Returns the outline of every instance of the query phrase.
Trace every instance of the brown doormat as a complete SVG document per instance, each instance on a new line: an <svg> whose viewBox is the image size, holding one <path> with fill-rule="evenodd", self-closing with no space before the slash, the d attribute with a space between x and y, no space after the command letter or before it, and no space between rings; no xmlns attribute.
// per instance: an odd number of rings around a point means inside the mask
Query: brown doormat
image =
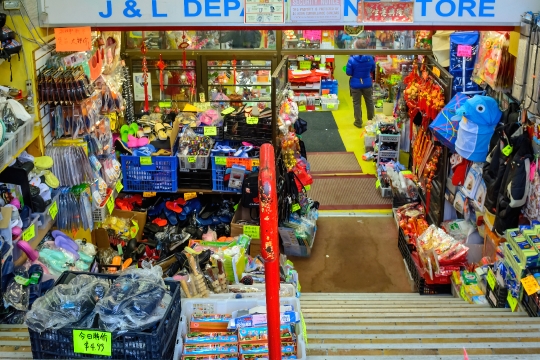
<svg viewBox="0 0 540 360"><path fill-rule="evenodd" d="M349 173L361 173L362 170L354 153L352 152L307 152L307 158L310 164L310 169L312 174L326 174Z"/></svg>
<svg viewBox="0 0 540 360"><path fill-rule="evenodd" d="M308 194L310 198L320 203L320 210L360 210L383 209L392 209L392 199L382 197L379 189L376 189L376 177L372 175L360 175L328 176L315 176L312 177L314 181Z"/></svg>

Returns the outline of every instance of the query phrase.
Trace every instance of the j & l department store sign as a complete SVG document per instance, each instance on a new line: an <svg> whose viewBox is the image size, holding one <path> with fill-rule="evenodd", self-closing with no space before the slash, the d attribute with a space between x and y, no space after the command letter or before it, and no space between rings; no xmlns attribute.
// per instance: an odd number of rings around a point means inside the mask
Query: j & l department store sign
<svg viewBox="0 0 540 360"><path fill-rule="evenodd" d="M244 0L68 0L38 0L40 13L41 25L57 27L68 26L89 26L102 27L187 26L191 27L220 26L226 27L244 25ZM521 15L527 11L540 11L540 0L414 0L414 22L407 25L442 26L454 25L459 26L512 26L519 25ZM357 25L358 4L356 0L285 0L285 7L300 5L309 6L308 1L315 1L314 6L328 6L333 9L332 16L325 19L324 14L313 19L304 17L300 21L290 22L289 10L286 12L285 23L279 25L287 28L287 24L316 26L333 25ZM258 26L264 26L264 24L247 24Z"/></svg>

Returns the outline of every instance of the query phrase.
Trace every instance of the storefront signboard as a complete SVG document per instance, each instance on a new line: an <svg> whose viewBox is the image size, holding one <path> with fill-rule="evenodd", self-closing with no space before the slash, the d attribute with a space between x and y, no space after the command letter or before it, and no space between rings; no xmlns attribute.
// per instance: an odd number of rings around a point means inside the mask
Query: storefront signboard
<svg viewBox="0 0 540 360"><path fill-rule="evenodd" d="M246 0L76 0L69 1L61 0L38 0L41 25L57 27L82 26L105 27L130 27L161 26L219 27L244 26L244 21L248 22L244 9ZM540 11L540 0L414 0L414 21L405 25L421 26L515 26L520 24L521 15L527 11ZM279 25L285 27L289 24L300 25L342 26L358 24L358 0L286 0L285 5L285 22ZM245 24L255 26L276 26L276 24L264 21ZM390 23L379 23L384 26Z"/></svg>

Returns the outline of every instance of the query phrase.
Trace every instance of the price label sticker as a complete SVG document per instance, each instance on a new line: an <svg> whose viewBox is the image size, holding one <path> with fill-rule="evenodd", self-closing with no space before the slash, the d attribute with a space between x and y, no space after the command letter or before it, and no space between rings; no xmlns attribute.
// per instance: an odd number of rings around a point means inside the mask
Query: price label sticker
<svg viewBox="0 0 540 360"><path fill-rule="evenodd" d="M191 192L193 193L185 193L184 196L184 200L186 200L187 201L197 197L197 196L196 192Z"/></svg>
<svg viewBox="0 0 540 360"><path fill-rule="evenodd" d="M55 200L51 205L49 209L49 214L54 221L58 213L58 208L57 203Z"/></svg>
<svg viewBox="0 0 540 360"><path fill-rule="evenodd" d="M535 276L530 275L520 280L525 290L529 296L534 294L538 292L540 290L540 286L534 277Z"/></svg>
<svg viewBox="0 0 540 360"><path fill-rule="evenodd" d="M378 189L379 189L381 185L381 181L378 179L375 184L377 190Z"/></svg>
<svg viewBox="0 0 540 360"><path fill-rule="evenodd" d="M306 325L305 322L302 311L300 314L300 316L302 325L302 329L303 337L306 344L306 345L308 344L307 331Z"/></svg>
<svg viewBox="0 0 540 360"><path fill-rule="evenodd" d="M291 211L294 212L295 212L301 209L301 206L298 204L296 203L292 205L292 207Z"/></svg>
<svg viewBox="0 0 540 360"><path fill-rule="evenodd" d="M115 206L115 202L113 196L110 196L108 200L106 206L107 204L107 208L109 212L110 215L113 211Z"/></svg>
<svg viewBox="0 0 540 360"><path fill-rule="evenodd" d="M137 222L133 220L132 221L132 226L130 228L130 232L131 238L135 238L139 231L139 226Z"/></svg>
<svg viewBox="0 0 540 360"><path fill-rule="evenodd" d="M440 77L441 73L440 74L440 69L435 66L432 69L433 74L438 77Z"/></svg>
<svg viewBox="0 0 540 360"><path fill-rule="evenodd" d="M229 107L225 109L221 112L221 114L226 115L230 114L235 111L235 108L233 107Z"/></svg>
<svg viewBox="0 0 540 360"><path fill-rule="evenodd" d="M246 122L246 123L250 125L254 125L258 124L259 120L259 118L257 117L249 116L251 117L247 117Z"/></svg>
<svg viewBox="0 0 540 360"><path fill-rule="evenodd" d="M33 224L25 230L22 234L22 238L24 241L28 241L34 238L36 234L35 233L35 224Z"/></svg>
<svg viewBox="0 0 540 360"><path fill-rule="evenodd" d="M158 104L160 108L171 108L172 106L172 102L170 101L160 101Z"/></svg>
<svg viewBox="0 0 540 360"><path fill-rule="evenodd" d="M120 193L122 190L124 186L123 185L121 180L118 180L115 186L117 192Z"/></svg>
<svg viewBox="0 0 540 360"><path fill-rule="evenodd" d="M91 330L73 330L73 340L74 352L76 353L92 355L111 356L112 354L112 335L110 332L106 332Z"/></svg>
<svg viewBox="0 0 540 360"><path fill-rule="evenodd" d="M310 191L311 190L311 186L309 185L308 185L304 186L304 187L306 191Z"/></svg>
<svg viewBox="0 0 540 360"><path fill-rule="evenodd" d="M507 297L507 301L510 307L512 312L515 312L516 308L517 308L518 300L512 296L511 292L509 290Z"/></svg>
<svg viewBox="0 0 540 360"><path fill-rule="evenodd" d="M513 147L510 145L508 145L504 147L501 151L503 154L503 155L508 156L513 152Z"/></svg>
<svg viewBox="0 0 540 360"><path fill-rule="evenodd" d="M486 276L487 280L488 283L491 289L494 290L497 283L497 281L495 276L492 270L493 269L489 269Z"/></svg>
<svg viewBox="0 0 540 360"><path fill-rule="evenodd" d="M248 236L253 239L260 239L260 226L250 225L245 225L244 224L243 229L244 234Z"/></svg>
<svg viewBox="0 0 540 360"><path fill-rule="evenodd" d="M196 161L196 156L188 156L187 160L188 160L189 163L195 163Z"/></svg>
<svg viewBox="0 0 540 360"><path fill-rule="evenodd" d="M215 157L214 160L216 165L226 166L227 164L227 158L225 157Z"/></svg>
<svg viewBox="0 0 540 360"><path fill-rule="evenodd" d="M299 111L306 111L307 110L305 105L302 105L298 107Z"/></svg>
<svg viewBox="0 0 540 360"><path fill-rule="evenodd" d="M156 196L156 192L143 192L143 197L152 197Z"/></svg>
<svg viewBox="0 0 540 360"><path fill-rule="evenodd" d="M140 165L146 166L151 165L152 165L152 158L147 156L143 157L140 157Z"/></svg>
<svg viewBox="0 0 540 360"><path fill-rule="evenodd" d="M328 104L327 105L327 109L334 109L335 105L335 104L330 103Z"/></svg>
<svg viewBox="0 0 540 360"><path fill-rule="evenodd" d="M458 45L457 48L457 56L460 57L471 57L472 55L472 46L468 45Z"/></svg>
<svg viewBox="0 0 540 360"><path fill-rule="evenodd" d="M217 134L217 127L213 126L208 126L204 127L204 135L207 136L216 136Z"/></svg>
<svg viewBox="0 0 540 360"><path fill-rule="evenodd" d="M259 167L260 163L260 160L258 159L253 159L252 162L252 167Z"/></svg>

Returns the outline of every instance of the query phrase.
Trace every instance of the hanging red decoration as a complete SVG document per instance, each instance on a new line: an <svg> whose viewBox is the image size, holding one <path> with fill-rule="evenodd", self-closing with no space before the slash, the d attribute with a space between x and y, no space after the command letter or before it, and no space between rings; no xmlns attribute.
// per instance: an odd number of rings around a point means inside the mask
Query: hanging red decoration
<svg viewBox="0 0 540 360"><path fill-rule="evenodd" d="M144 91L145 104L144 105L144 111L147 112L149 111L149 106L148 85L148 70L146 57L147 49L144 37L144 31L143 33L143 39L141 47L141 52L143 56L142 61L142 66Z"/></svg>
<svg viewBox="0 0 540 360"><path fill-rule="evenodd" d="M187 42L186 38L186 34L184 30L182 37L182 42L179 44L179 48L183 50L183 68L185 69L187 65L186 54L186 49L190 46L189 42Z"/></svg>
<svg viewBox="0 0 540 360"><path fill-rule="evenodd" d="M233 54L233 61L232 59L231 63L233 67L233 84L236 85L236 65L237 63L236 58Z"/></svg>
<svg viewBox="0 0 540 360"><path fill-rule="evenodd" d="M165 62L164 62L162 58L162 54L160 54L160 56L159 60L156 64L156 66L159 70L159 74L160 78L159 80L160 84L160 90L163 91L164 91L164 70L167 66Z"/></svg>

